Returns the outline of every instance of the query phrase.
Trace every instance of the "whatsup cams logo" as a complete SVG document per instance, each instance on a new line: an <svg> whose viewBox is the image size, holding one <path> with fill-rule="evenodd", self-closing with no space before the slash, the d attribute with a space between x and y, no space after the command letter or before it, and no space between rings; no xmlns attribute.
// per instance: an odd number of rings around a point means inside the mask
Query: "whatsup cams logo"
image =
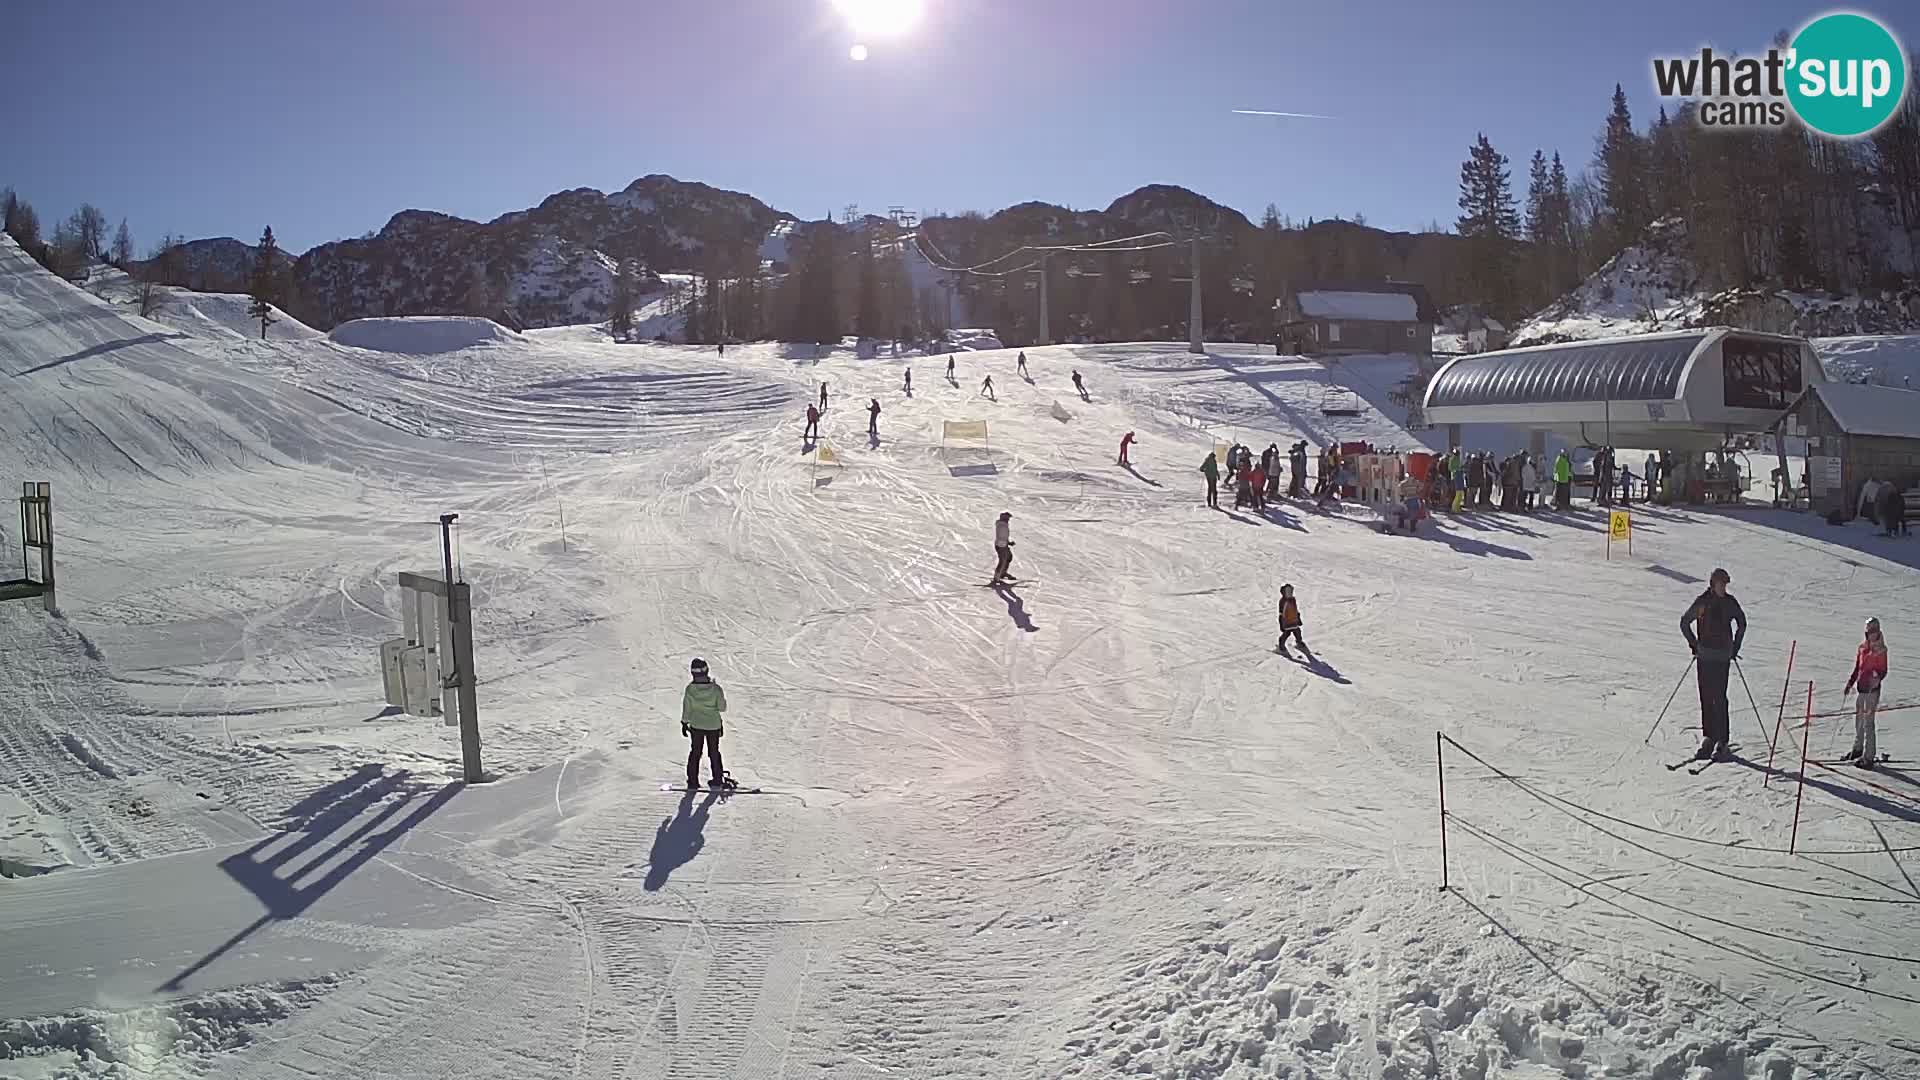
<svg viewBox="0 0 1920 1080"><path fill-rule="evenodd" d="M1872 133L1893 115L1907 92L1910 73L1906 53L1892 33L1875 19L1858 13L1838 12L1819 16L1804 26L1784 48L1775 47L1758 56L1726 57L1704 46L1696 56L1654 58L1652 73L1660 96L1694 100L1699 124L1719 128L1781 128L1795 118L1815 133L1846 139Z"/></svg>

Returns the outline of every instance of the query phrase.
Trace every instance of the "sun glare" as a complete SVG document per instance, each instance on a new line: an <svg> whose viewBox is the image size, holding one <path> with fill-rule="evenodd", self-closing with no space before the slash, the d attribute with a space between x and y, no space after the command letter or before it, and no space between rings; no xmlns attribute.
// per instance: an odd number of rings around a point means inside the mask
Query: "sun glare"
<svg viewBox="0 0 1920 1080"><path fill-rule="evenodd" d="M918 19L922 6L920 0L834 0L835 7L848 21L854 31L862 37L884 36L900 34L911 28Z"/></svg>
<svg viewBox="0 0 1920 1080"><path fill-rule="evenodd" d="M869 54L868 46L862 44L854 44L849 51L850 58L854 61L863 61L867 59Z"/></svg>

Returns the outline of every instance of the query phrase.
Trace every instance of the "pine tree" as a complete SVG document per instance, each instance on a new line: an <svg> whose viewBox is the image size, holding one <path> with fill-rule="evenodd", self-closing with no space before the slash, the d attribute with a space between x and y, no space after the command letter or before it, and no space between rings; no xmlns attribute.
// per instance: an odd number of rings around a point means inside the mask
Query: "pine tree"
<svg viewBox="0 0 1920 1080"><path fill-rule="evenodd" d="M119 224L112 243L111 252L111 260L114 265L124 270L128 268L133 258L134 242L127 222L124 217Z"/></svg>
<svg viewBox="0 0 1920 1080"><path fill-rule="evenodd" d="M1520 232L1520 221L1511 190L1507 158L1493 147L1485 135L1481 133L1461 168L1459 206L1462 212L1457 222L1458 232L1468 240L1469 273L1477 295L1490 309L1508 315L1516 305L1511 269L1512 253Z"/></svg>
<svg viewBox="0 0 1920 1080"><path fill-rule="evenodd" d="M265 339L268 326L275 321L272 315L273 305L279 294L279 276L276 264L277 244L270 225L263 230L252 272L250 293L252 300L247 315L260 321L261 339Z"/></svg>
<svg viewBox="0 0 1920 1080"><path fill-rule="evenodd" d="M631 258L620 261L613 280L610 308L609 331L616 343L626 341L632 333L637 279L637 263Z"/></svg>
<svg viewBox="0 0 1920 1080"><path fill-rule="evenodd" d="M1650 219L1645 146L1634 130L1626 97L1620 85L1616 84L1610 113L1597 155L1596 165L1607 216L1611 242L1615 245L1629 244L1637 240Z"/></svg>

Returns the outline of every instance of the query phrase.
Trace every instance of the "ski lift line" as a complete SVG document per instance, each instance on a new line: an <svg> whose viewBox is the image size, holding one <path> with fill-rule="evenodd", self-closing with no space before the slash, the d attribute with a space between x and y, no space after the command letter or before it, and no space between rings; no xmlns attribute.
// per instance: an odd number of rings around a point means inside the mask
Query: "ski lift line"
<svg viewBox="0 0 1920 1080"><path fill-rule="evenodd" d="M1770 854L1807 854L1837 856L1881 855L1890 852L1886 847L1847 849L1788 849L1714 840L1671 831L1621 818L1542 790L1486 761L1448 736L1447 742L1530 796L1590 827L1600 828L1578 816L1585 814L1625 827L1660 836L1733 851ZM1920 850L1920 846L1892 848L1896 854Z"/></svg>
<svg viewBox="0 0 1920 1080"><path fill-rule="evenodd" d="M1794 976L1872 995L1920 1005L1920 998L1896 994L1798 969L1743 946L1715 940L1652 917L1644 912L1592 891L1590 885L1604 885L1642 901L1649 898L1573 870L1562 868L1564 872L1586 880L1571 880L1543 867L1560 865L1456 817L1456 823L1497 850L1565 886L1643 921L1704 945L1740 956ZM1719 924L1723 921L1685 909L1672 909ZM1736 927L1752 933L1778 938L1783 936L1752 928ZM1863 953L1880 959L1899 960L1903 958ZM1847 952L1856 952L1835 946L1824 945L1818 947Z"/></svg>
<svg viewBox="0 0 1920 1080"><path fill-rule="evenodd" d="M954 265L927 237L927 244L941 257L937 260L928 254L926 248L921 246L921 233L917 229L910 237L921 256L937 269L951 273L998 273L987 269L1028 252L1072 252L1095 253L1149 251L1178 246L1179 241L1165 232L1156 232L1081 244L1055 245L1024 245L995 258L970 266ZM1157 240L1156 244L1141 244L1143 240Z"/></svg>

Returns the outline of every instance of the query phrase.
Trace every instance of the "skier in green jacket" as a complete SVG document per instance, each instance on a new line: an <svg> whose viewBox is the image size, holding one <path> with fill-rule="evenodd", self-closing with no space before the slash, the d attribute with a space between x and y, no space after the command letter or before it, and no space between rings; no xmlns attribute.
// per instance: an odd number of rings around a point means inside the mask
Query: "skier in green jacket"
<svg viewBox="0 0 1920 1080"><path fill-rule="evenodd" d="M723 727L722 715L727 708L723 687L710 679L707 662L696 657L691 663L691 681L684 691L681 724L683 733L689 736L691 744L687 762L687 789L698 789L699 761L704 744L711 768L710 788L720 790L731 785L723 766L720 744Z"/></svg>
<svg viewBox="0 0 1920 1080"><path fill-rule="evenodd" d="M1553 478L1555 487L1554 498L1555 509L1570 510L1571 491L1573 472L1573 466L1567 450L1563 448L1559 452L1553 464Z"/></svg>

